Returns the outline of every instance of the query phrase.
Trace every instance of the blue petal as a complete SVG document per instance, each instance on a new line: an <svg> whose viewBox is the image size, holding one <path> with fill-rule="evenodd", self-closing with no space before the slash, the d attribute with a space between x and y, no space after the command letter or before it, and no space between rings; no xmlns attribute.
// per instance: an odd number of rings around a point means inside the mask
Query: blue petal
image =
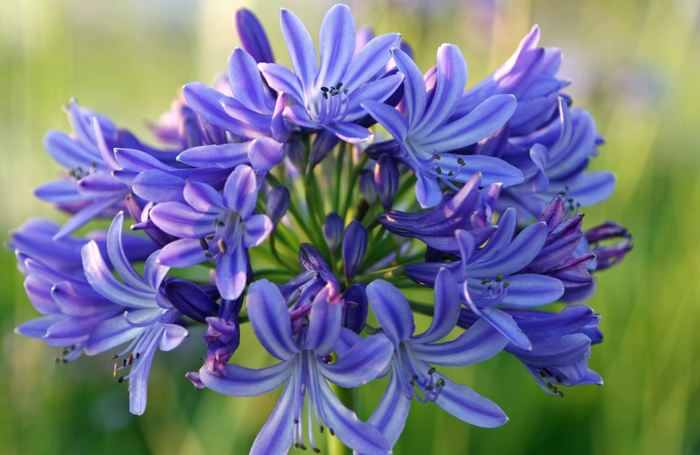
<svg viewBox="0 0 700 455"><path fill-rule="evenodd" d="M302 85L304 94L308 94L312 88L317 72L316 54L311 37L301 21L295 14L286 9L281 8L281 25L282 31L288 51L292 66Z"/></svg>
<svg viewBox="0 0 700 455"><path fill-rule="evenodd" d="M333 350L338 339L340 333L342 314L342 304L340 300L333 302L328 302L332 285L327 284L315 297L312 303L311 312L309 316L310 322L305 332L302 344L302 349L315 351L315 354L325 357Z"/></svg>
<svg viewBox="0 0 700 455"><path fill-rule="evenodd" d="M235 300L243 293L247 281L248 263L248 258L246 249L242 246L242 239L235 245L228 245L229 251L225 254L220 254L216 268L217 288L223 299L230 300Z"/></svg>
<svg viewBox="0 0 700 455"><path fill-rule="evenodd" d="M185 179L183 179L162 171L153 169L144 171L138 174L133 180L131 184L134 193L145 200L158 203L172 201L184 201L183 194Z"/></svg>
<svg viewBox="0 0 700 455"><path fill-rule="evenodd" d="M183 195L186 202L198 212L207 212L225 209L222 196L215 189L208 185L200 182L192 181L187 181L183 191Z"/></svg>
<svg viewBox="0 0 700 455"><path fill-rule="evenodd" d="M510 275L507 280L511 283L507 289L507 294L501 304L509 306L524 308L545 305L556 301L564 294L564 287L560 280L546 275L526 274Z"/></svg>
<svg viewBox="0 0 700 455"><path fill-rule="evenodd" d="M69 220L64 224L54 237L55 241L75 231L94 218L99 216L108 209L112 207L123 200L125 195L122 194L117 196L98 200L86 206L80 210Z"/></svg>
<svg viewBox="0 0 700 455"><path fill-rule="evenodd" d="M49 130L46 134L43 140L43 146L53 159L63 166L69 169L73 169L79 166L84 166L92 161L96 161L99 157L93 150L87 148L64 132Z"/></svg>
<svg viewBox="0 0 700 455"><path fill-rule="evenodd" d="M245 8L240 8L236 11L235 18L235 22L239 37L244 47L252 56L258 62L274 62L274 57L267 37L261 24L255 15Z"/></svg>
<svg viewBox="0 0 700 455"><path fill-rule="evenodd" d="M465 88L467 79L467 67L466 62L458 47L450 44L442 44L438 50L437 57L437 84L434 95L424 116L412 129L415 136L419 137L436 129L452 114Z"/></svg>
<svg viewBox="0 0 700 455"><path fill-rule="evenodd" d="M278 288L267 280L260 280L249 284L247 296L247 309L254 332L267 351L280 360L287 360L300 351L292 335L291 321L287 306Z"/></svg>
<svg viewBox="0 0 700 455"><path fill-rule="evenodd" d="M426 88L423 76L416 64L406 53L399 49L395 49L392 51L394 59L399 70L405 76L404 87L404 102L406 106L406 112L411 130L416 127L418 123L423 117L426 107L427 100L426 93Z"/></svg>
<svg viewBox="0 0 700 455"><path fill-rule="evenodd" d="M224 200L227 207L232 211L238 212L245 221L253 212L257 198L258 188L255 173L253 169L246 165L242 165L235 168L227 180L223 192Z"/></svg>
<svg viewBox="0 0 700 455"><path fill-rule="evenodd" d="M243 243L246 248L251 248L260 245L270 234L275 229L271 219L266 215L260 214L256 214L248 218L245 223L245 230L243 239Z"/></svg>
<svg viewBox="0 0 700 455"><path fill-rule="evenodd" d="M208 368L204 367L200 370L200 376L201 380L209 389L226 395L248 397L261 395L277 388L288 381L294 369L295 361L286 361L267 368L256 370L232 364L225 365L226 371L224 377L211 373Z"/></svg>
<svg viewBox="0 0 700 455"><path fill-rule="evenodd" d="M430 364L449 366L466 366L489 359L504 349L509 341L504 337L486 321L480 319L465 332L453 341L437 344L429 344L421 343L412 340L410 345L412 351L416 357Z"/></svg>
<svg viewBox="0 0 700 455"><path fill-rule="evenodd" d="M262 133L269 133L271 124L271 115L268 113L260 113L247 107L237 99L228 97L223 97L220 102L225 112L230 116L248 125L257 132ZM249 135L253 137L257 135L252 133Z"/></svg>
<svg viewBox="0 0 700 455"><path fill-rule="evenodd" d="M380 376L386 369L394 353L394 349L390 341L384 335L374 335L361 340L355 344L334 363L329 365L318 363L321 373L330 381L342 387L349 388L358 387L371 381Z"/></svg>
<svg viewBox="0 0 700 455"><path fill-rule="evenodd" d="M387 62L391 57L391 49L398 46L400 42L401 35L397 33L389 33L374 38L365 45L354 57L347 68L344 78L344 87L348 89L351 93L375 75L384 68Z"/></svg>
<svg viewBox="0 0 700 455"><path fill-rule="evenodd" d="M369 100L362 103L362 107L390 133L393 138L400 142L404 142L408 132L408 123L405 117L396 109L381 102Z"/></svg>
<svg viewBox="0 0 700 455"><path fill-rule="evenodd" d="M194 147L184 151L178 155L178 160L186 164L197 167L216 167L224 169L232 168L238 165L249 163L248 152L250 141L246 142L232 143L218 145L209 145Z"/></svg>
<svg viewBox="0 0 700 455"><path fill-rule="evenodd" d="M433 319L429 328L426 332L411 338L414 340L423 344L437 341L448 335L457 324L461 306L460 299L460 288L457 282L451 273L446 269L442 268L438 273L435 284L435 294L434 298L435 302Z"/></svg>
<svg viewBox="0 0 700 455"><path fill-rule="evenodd" d="M244 50L240 48L235 48L229 59L228 73L229 81L234 98L239 101L245 106L261 114L269 114L269 109L266 103L262 79L256 62L254 58Z"/></svg>
<svg viewBox="0 0 700 455"><path fill-rule="evenodd" d="M122 313L102 322L93 330L88 339L85 346L85 353L90 356L98 354L120 345L135 338L148 329L141 327L131 327L126 321ZM129 313L132 315L143 312L149 318L153 317L163 311L159 309L155 310L136 310Z"/></svg>
<svg viewBox="0 0 700 455"><path fill-rule="evenodd" d="M199 115L210 123L231 133L237 136L248 138L251 134L254 138L258 133L245 123L235 120L226 113L220 103L223 94L201 83L193 82L183 86L183 94L189 106Z"/></svg>
<svg viewBox="0 0 700 455"><path fill-rule="evenodd" d="M134 288L148 292L153 290L144 282L142 277L136 272L126 256L122 243L122 228L124 217L123 212L119 212L114 218L109 228L107 242L107 249L109 257L113 267L125 282Z"/></svg>
<svg viewBox="0 0 700 455"><path fill-rule="evenodd" d="M366 84L348 95L348 106L345 115L345 120L350 121L355 121L365 116L365 112L361 105L366 101L371 100L383 102L392 95L401 84L403 80L403 75L399 74L395 74Z"/></svg>
<svg viewBox="0 0 700 455"><path fill-rule="evenodd" d="M478 394L469 387L459 384L453 382L438 373L434 373L435 377L444 379L445 383L436 402L442 409L463 421L470 424L486 428L492 428L500 426L506 423L508 418L498 405Z"/></svg>
<svg viewBox="0 0 700 455"><path fill-rule="evenodd" d="M367 422L378 429L385 437L390 445L394 445L398 440L404 428L405 424L410 408L411 401L406 396L406 394L401 385L397 375L392 373L392 375L386 390L380 402Z"/></svg>
<svg viewBox="0 0 700 455"><path fill-rule="evenodd" d="M418 201L422 208L429 208L438 205L442 200L442 191L438 182L432 177L423 175L421 172L416 173L417 181L415 188L415 194Z"/></svg>
<svg viewBox="0 0 700 455"><path fill-rule="evenodd" d="M498 331L511 342L520 347L527 350L531 349L531 342L525 334L510 315L503 311L495 307L478 308L468 301L469 308L491 324Z"/></svg>
<svg viewBox="0 0 700 455"><path fill-rule="evenodd" d="M145 411L147 400L147 390L151 364L156 351L155 347L148 346L146 352L141 353L138 365L131 368L139 368L135 371L132 371L129 382L130 413L137 415L142 415Z"/></svg>
<svg viewBox="0 0 700 455"><path fill-rule="evenodd" d="M417 140L423 148L444 152L464 147L475 143L480 140L489 136L498 130L511 116L515 109L517 103L515 98L511 95L496 95L486 100L465 116L451 123L440 128L426 136Z"/></svg>
<svg viewBox="0 0 700 455"><path fill-rule="evenodd" d="M467 266L467 275L471 277L483 278L488 277L494 277L499 274L510 275L521 270L533 260L541 250L547 236L547 225L543 222L539 222L529 226L522 231L518 235L503 252L496 257L488 261L483 261Z"/></svg>
<svg viewBox="0 0 700 455"><path fill-rule="evenodd" d="M165 266L179 268L183 268L198 264L207 260L203 250L198 239L180 239L166 245L160 252L158 258L158 263Z"/></svg>
<svg viewBox="0 0 700 455"><path fill-rule="evenodd" d="M392 452L388 442L376 428L369 424L359 420L354 412L346 408L332 391L325 380L319 378L318 384L321 394L320 403L316 403L321 407L323 418L328 428L333 430L336 437L348 447L365 455L386 455Z"/></svg>
<svg viewBox="0 0 700 455"><path fill-rule="evenodd" d="M323 125L329 130L336 134L341 139L352 144L359 144L370 140L374 135L366 128L357 124L348 122L337 122L330 125Z"/></svg>
<svg viewBox="0 0 700 455"><path fill-rule="evenodd" d="M68 202L81 201L87 198L78 192L75 180L71 178L64 178L51 181L43 184L36 188L33 192L36 197L47 202Z"/></svg>
<svg viewBox="0 0 700 455"><path fill-rule="evenodd" d="M516 185L523 181L523 175L521 170L499 158L481 155L467 155L443 154L440 162L440 166L443 174L454 173L454 181L464 182L468 181L474 173L479 172L482 174L482 185L487 185L496 183L500 183L505 187ZM461 158L465 165L460 165L458 161Z"/></svg>
<svg viewBox="0 0 700 455"><path fill-rule="evenodd" d="M355 45L356 28L354 19L347 5L337 4L328 11L321 25L319 41L320 59L320 67L314 83L314 90L319 90L323 86L335 85L343 81L345 72L353 56ZM312 87L306 86L307 90Z"/></svg>
<svg viewBox="0 0 700 455"><path fill-rule="evenodd" d="M366 292L368 297L369 302L383 330L392 343L397 347L404 340L411 336L415 330L415 326L412 312L407 300L399 290L389 283L383 280L375 280L367 286Z"/></svg>
<svg viewBox="0 0 700 455"><path fill-rule="evenodd" d="M257 66L264 76L269 86L276 91L290 95L298 103L304 106L304 99L303 88L298 76L293 72L286 68L280 65L272 63L262 63Z"/></svg>
<svg viewBox="0 0 700 455"><path fill-rule="evenodd" d="M168 233L177 237L184 238L197 238L205 236L214 232L214 228L212 224L217 215L216 213L202 213L192 208L187 205L176 202L164 202L166 203L157 204L149 213L150 218L159 228Z"/></svg>
<svg viewBox="0 0 700 455"><path fill-rule="evenodd" d="M252 141L248 150L248 156L252 167L258 172L266 172L281 163L284 157L284 144L281 143L271 138L265 137L261 137Z"/></svg>
<svg viewBox="0 0 700 455"><path fill-rule="evenodd" d="M166 352L177 348L189 334L185 328L176 324L161 324L164 330L159 342L159 349Z"/></svg>
<svg viewBox="0 0 700 455"><path fill-rule="evenodd" d="M295 408L298 404L298 386L297 381L293 380L287 384L283 391L276 406L265 424L256 438L250 451L250 455L284 455L288 453L292 441L294 426L294 412Z"/></svg>

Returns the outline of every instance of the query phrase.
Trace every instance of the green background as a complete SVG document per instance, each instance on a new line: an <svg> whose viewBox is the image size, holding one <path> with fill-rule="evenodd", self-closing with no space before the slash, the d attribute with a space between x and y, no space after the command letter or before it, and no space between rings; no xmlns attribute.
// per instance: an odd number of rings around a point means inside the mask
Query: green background
<svg viewBox="0 0 700 455"><path fill-rule="evenodd" d="M516 360L504 354L477 366L449 373L499 404L511 418L504 427L487 430L466 425L431 405L414 405L395 454L700 454L700 257L698 229L700 206L700 4L699 0L461 1L394 0L351 3L358 25L373 24L377 33L400 31L413 46L422 70L434 64L436 48L445 41L461 46L469 65L471 86L508 57L534 22L542 27L542 45L563 48L565 61L561 74L574 80L569 90L576 104L590 110L607 142L592 167L617 172L618 189L609 200L586 213L587 228L611 218L631 229L636 248L623 264L600 275L598 293L588 304L601 314L606 341L593 349L590 365L603 376L606 385L568 389L564 399L546 396ZM315 35L329 2L308 1L84 0L3 0L0 5L0 240L30 216L47 216L60 222L65 218L32 196L31 189L56 176L59 168L42 149L41 140L47 128L69 129L62 107L73 95L84 105L109 115L118 124L147 138L144 119L157 119L183 84L195 80L211 82L215 73L224 69L230 51L239 43L231 24L232 13L241 5L254 9L269 32L277 59L288 62L278 27L278 6L292 8ZM25 296L12 252L0 252L0 454L244 454L275 403L277 392L258 398L233 398L193 389L183 373L198 368L204 345L196 331L176 353L159 353L151 374L148 410L139 418L129 415L126 385L114 383L109 356L85 357L67 366L52 363L57 350L13 333L14 326L37 315ZM271 364L246 327L239 357L251 367ZM366 418L383 387L379 382L362 389L359 414Z"/></svg>

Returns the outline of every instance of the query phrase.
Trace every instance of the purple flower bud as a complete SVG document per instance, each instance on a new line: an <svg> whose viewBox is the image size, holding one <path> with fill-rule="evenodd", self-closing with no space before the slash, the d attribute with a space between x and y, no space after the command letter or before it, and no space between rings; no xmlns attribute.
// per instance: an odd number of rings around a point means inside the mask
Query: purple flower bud
<svg viewBox="0 0 700 455"><path fill-rule="evenodd" d="M382 154L379 158L376 165L374 175L374 179L381 204L385 210L390 210L393 204L395 195L398 189L399 179L400 176L397 164L388 154Z"/></svg>
<svg viewBox="0 0 700 455"><path fill-rule="evenodd" d="M305 169L306 165L306 161L303 144L297 140L286 143L284 147L285 153L291 163L296 169L298 172L303 173Z"/></svg>
<svg viewBox="0 0 700 455"><path fill-rule="evenodd" d="M179 135L183 149L186 149L199 146L203 144L200 130L194 115L182 116L182 118L179 127Z"/></svg>
<svg viewBox="0 0 700 455"><path fill-rule="evenodd" d="M164 282L163 289L167 298L176 309L186 316L198 322L204 322L209 316L213 316L217 314L218 306L215 301L195 284L182 279L171 277L167 277Z"/></svg>
<svg viewBox="0 0 700 455"><path fill-rule="evenodd" d="M326 217L323 224L323 235L331 251L336 251L340 245L343 235L344 224L342 218L335 212L331 212Z"/></svg>
<svg viewBox="0 0 700 455"><path fill-rule="evenodd" d="M368 313L368 301L365 289L365 283L359 282L348 287L342 297L344 302L343 315L343 326L359 334L365 326Z"/></svg>
<svg viewBox="0 0 700 455"><path fill-rule="evenodd" d="M371 205L375 203L378 195L376 187L374 180L374 175L372 171L368 169L363 169L359 177L359 185L360 191L363 196L367 202Z"/></svg>
<svg viewBox="0 0 700 455"><path fill-rule="evenodd" d="M276 225L284 215L288 208L290 200L290 193L286 187L280 184L274 187L267 193L266 214L272 221Z"/></svg>
<svg viewBox="0 0 700 455"><path fill-rule="evenodd" d="M612 221L609 221L599 226L588 230L584 235L586 239L591 245L591 251L595 254L597 263L596 270L600 271L615 265L622 261L627 253L632 250L632 236L627 229ZM599 242L611 240L622 238L619 242L611 246L599 245Z"/></svg>
<svg viewBox="0 0 700 455"><path fill-rule="evenodd" d="M257 63L274 63L274 56L266 34L261 24L255 15L249 9L241 8L235 13L234 22L244 49L252 56Z"/></svg>
<svg viewBox="0 0 700 455"><path fill-rule="evenodd" d="M344 275L347 279L352 279L357 273L364 259L367 247L367 232L363 224L356 220L349 224L345 232L342 248L343 267Z"/></svg>
<svg viewBox="0 0 700 455"><path fill-rule="evenodd" d="M340 141L336 134L328 130L323 130L317 134L312 146L309 160L314 164L318 164L327 156Z"/></svg>

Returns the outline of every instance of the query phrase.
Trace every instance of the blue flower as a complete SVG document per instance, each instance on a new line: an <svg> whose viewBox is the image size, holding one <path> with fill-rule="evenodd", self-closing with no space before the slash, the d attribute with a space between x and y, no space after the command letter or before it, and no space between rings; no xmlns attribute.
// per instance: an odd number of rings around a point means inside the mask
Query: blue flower
<svg viewBox="0 0 700 455"><path fill-rule="evenodd" d="M254 213L259 188L253 168L243 164L234 170L226 181L222 195L206 184L190 181L185 184L184 197L188 204L177 202L166 202L156 205L150 212L151 219L162 230L181 239L165 246L161 251L158 260L160 264L172 267L188 267L209 260L216 262L217 285L222 297L228 300L235 300L242 294L246 284L249 262L247 249L257 246L267 238L274 228L273 223L267 215Z"/></svg>
<svg viewBox="0 0 700 455"><path fill-rule="evenodd" d="M415 192L418 201L423 208L436 206L441 200L442 196L439 180L446 182L454 181L464 183L476 172L482 172L484 184L500 182L506 187L522 182L522 174L518 169L499 159L490 156L470 155L452 152L470 145L492 134L510 118L516 106L515 98L511 95L497 95L489 98L467 114L455 119L451 118L467 80L467 67L463 56L456 46L444 43L438 50L436 71L427 73L425 80L416 64L402 51L396 48L392 51L398 70L405 76L403 104L406 116L387 105L374 101L365 101L362 105L392 136L398 147L393 148L380 143L377 147L385 147L395 159L407 165L416 174L417 182Z"/></svg>
<svg viewBox="0 0 700 455"><path fill-rule="evenodd" d="M335 5L327 13L322 24L320 34L320 67L317 66L317 58L311 37L299 18L290 11L281 9L281 25L294 72L280 65L272 63L260 63L259 67L271 88L290 97L289 104L284 110L284 117L295 125L314 130L325 129L351 144L368 141L373 135L365 128L353 122L367 115L360 104L368 100L383 102L399 87L403 77L397 74L375 80L372 80L391 57L390 49L400 44L400 34L385 34L371 40L355 55L356 30L355 23L349 8L345 5Z"/></svg>
<svg viewBox="0 0 700 455"><path fill-rule="evenodd" d="M220 393L236 396L255 396L268 392L286 384L278 403L265 425L257 436L250 453L270 455L287 453L292 442L296 447L305 447L303 432L303 414L304 400L308 393L309 401L306 406L308 443L315 450L312 421L322 429L326 428L348 447L366 454L390 454L390 446L380 432L372 426L359 420L353 411L346 408L331 390L327 380L343 387L356 387L374 379L386 368L391 358L391 344L385 336L371 336L358 342L335 362L329 363L331 353L335 347L341 334L341 330L342 300L329 298L334 292L328 284L315 295L306 321L297 333L293 332L292 319L284 297L278 288L267 280L261 280L250 284L247 296L247 309L254 332L267 351L282 362L268 368L254 370L228 363L225 376L214 374L203 368L200 372L200 379L205 386Z"/></svg>
<svg viewBox="0 0 700 455"><path fill-rule="evenodd" d="M394 354L391 363L391 378L387 389L380 403L368 422L379 428L392 445L397 441L405 422L412 398L422 402L434 402L447 412L468 423L484 427L495 427L504 424L508 419L500 408L488 399L482 397L468 387L452 382L440 373L432 366L466 366L488 359L502 350L508 341L484 321L477 323L453 341L437 343L451 332L457 323L460 311L459 285L449 271L441 269L437 276L435 286L435 310L431 326L421 334L414 335L415 326L411 309L407 300L399 290L386 281L376 279L366 287L370 305L385 334L393 344Z"/></svg>

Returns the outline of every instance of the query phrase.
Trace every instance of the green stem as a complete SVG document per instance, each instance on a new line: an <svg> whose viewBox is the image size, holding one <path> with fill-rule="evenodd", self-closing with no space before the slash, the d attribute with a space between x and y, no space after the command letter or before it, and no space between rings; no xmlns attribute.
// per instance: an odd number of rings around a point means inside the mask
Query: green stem
<svg viewBox="0 0 700 455"><path fill-rule="evenodd" d="M352 450L345 446L336 436L331 436L330 431L326 432L327 443L327 447L329 455L352 455ZM345 406L349 409L354 411L353 390L339 387L334 384L331 384L331 388Z"/></svg>
<svg viewBox="0 0 700 455"><path fill-rule="evenodd" d="M348 187L345 200L343 206L342 210L340 214L344 220L347 216L347 212L350 206L354 191L355 185L364 166L368 160L368 155L364 152L359 163L353 170L350 176L348 183Z"/></svg>
<svg viewBox="0 0 700 455"><path fill-rule="evenodd" d="M335 196L334 200L333 209L336 213L340 208L340 201L342 185L342 176L343 164L345 155L346 143L343 141L341 141L338 152L336 160L335 177Z"/></svg>

